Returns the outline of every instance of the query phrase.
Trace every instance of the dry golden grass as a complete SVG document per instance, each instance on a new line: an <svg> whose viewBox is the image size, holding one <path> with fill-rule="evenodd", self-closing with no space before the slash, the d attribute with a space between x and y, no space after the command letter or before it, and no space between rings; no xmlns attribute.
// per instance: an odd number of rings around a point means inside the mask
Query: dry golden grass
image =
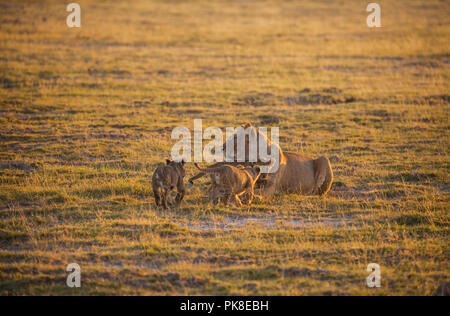
<svg viewBox="0 0 450 316"><path fill-rule="evenodd" d="M56 1L0 1L0 295L63 294L242 295L430 295L449 278L449 119L450 6L448 1L378 1L382 8L382 29L368 29L364 1L107 1L79 0L82 10L82 29L68 29L64 2ZM205 126L238 126L244 122L281 127L281 147L315 157L323 155L331 156L336 178L331 193L325 198L281 194L272 203L258 202L249 209L212 209L204 195L205 183L192 188L180 210L156 210L151 193L151 175L155 165L166 158L173 143L169 135L175 126L192 126L194 118L203 118ZM74 261L82 267L82 288L73 290L66 286L66 266ZM367 264L377 262L382 268L382 288L366 288ZM189 176L196 168L188 166Z"/></svg>

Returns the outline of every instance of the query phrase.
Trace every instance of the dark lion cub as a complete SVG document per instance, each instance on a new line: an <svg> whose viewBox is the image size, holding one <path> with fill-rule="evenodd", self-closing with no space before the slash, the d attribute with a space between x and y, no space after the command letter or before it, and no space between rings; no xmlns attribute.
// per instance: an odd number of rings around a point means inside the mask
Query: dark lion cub
<svg viewBox="0 0 450 316"><path fill-rule="evenodd" d="M162 205L165 209L169 209L168 203L168 199L171 192L176 188L178 192L176 198L176 205L179 206L184 197L185 193L185 189L183 180L186 174L184 161L179 162L175 162L171 160L166 160L166 164L164 167L163 165L158 167L153 175L152 184L156 205L158 206Z"/></svg>

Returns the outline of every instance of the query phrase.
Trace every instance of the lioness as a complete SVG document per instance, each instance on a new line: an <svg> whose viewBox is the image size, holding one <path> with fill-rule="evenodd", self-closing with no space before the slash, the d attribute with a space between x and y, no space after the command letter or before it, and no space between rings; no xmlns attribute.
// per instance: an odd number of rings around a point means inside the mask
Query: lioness
<svg viewBox="0 0 450 316"><path fill-rule="evenodd" d="M168 199L171 192L176 188L178 192L176 198L176 205L179 206L184 197L185 193L185 189L183 180L186 174L184 161L179 162L175 162L171 160L167 159L166 161L166 165L160 166L156 169L152 179L152 184L156 205L158 206L162 205L165 209L169 209L168 203Z"/></svg>
<svg viewBox="0 0 450 316"><path fill-rule="evenodd" d="M268 150L276 150L279 154L279 167L276 172L265 174L259 178L255 192L258 197L263 198L270 198L279 193L294 193L324 195L328 193L332 185L333 179L333 173L330 162L327 157L322 157L315 159L309 158L297 153L289 152L284 152L277 144L272 144L270 140L255 127L250 124L241 126L250 134L261 136L265 142ZM234 144L235 150L235 155L234 159L237 161L236 149L237 139L237 133L223 144L223 151L226 152L226 148L229 143ZM250 165L248 153L249 145L249 138L245 137L245 162L240 162L241 164ZM205 175L203 172L189 180L191 183ZM225 163L219 163L214 166L219 166ZM232 142L229 141L233 138Z"/></svg>
<svg viewBox="0 0 450 316"><path fill-rule="evenodd" d="M209 194L209 198L213 205L217 205L220 198L223 198L223 202L227 207L231 200L234 205L239 207L243 205L239 197L245 194L249 194L247 205L252 203L254 196L254 189L256 182L261 175L261 171L260 167L248 167L240 166L236 167L229 165L225 165L214 168L201 169L195 162L195 165L202 173L211 175L212 181L212 185Z"/></svg>

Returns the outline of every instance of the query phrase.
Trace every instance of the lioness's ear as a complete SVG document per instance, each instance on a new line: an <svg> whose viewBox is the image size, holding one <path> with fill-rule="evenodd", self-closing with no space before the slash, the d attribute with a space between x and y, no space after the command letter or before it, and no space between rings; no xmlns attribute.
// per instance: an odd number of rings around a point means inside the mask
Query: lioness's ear
<svg viewBox="0 0 450 316"><path fill-rule="evenodd" d="M173 162L172 160L168 159L166 159L166 164L169 165Z"/></svg>
<svg viewBox="0 0 450 316"><path fill-rule="evenodd" d="M186 163L184 159L182 159L181 162L181 163L183 167Z"/></svg>

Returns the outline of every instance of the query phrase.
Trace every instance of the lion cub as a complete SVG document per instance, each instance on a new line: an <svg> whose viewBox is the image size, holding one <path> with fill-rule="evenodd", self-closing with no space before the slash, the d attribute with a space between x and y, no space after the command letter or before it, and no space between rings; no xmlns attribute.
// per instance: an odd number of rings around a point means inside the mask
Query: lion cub
<svg viewBox="0 0 450 316"><path fill-rule="evenodd" d="M257 181L261 174L261 170L259 166L253 167L244 167L242 166L236 167L229 165L224 165L219 167L202 169L195 162L195 165L202 173L209 174L212 180L212 185L209 192L209 198L213 205L217 205L220 198L223 198L223 203L227 206L232 201L234 205L239 207L243 205L239 197L247 193L249 194L247 205L251 204L254 198L254 188Z"/></svg>
<svg viewBox="0 0 450 316"><path fill-rule="evenodd" d="M166 209L168 209L168 199L171 192L176 188L178 192L176 198L176 205L179 206L184 197L185 193L185 189L183 180L186 174L184 161L179 162L175 162L170 159L166 160L166 165L159 166L156 170L153 176L152 180L152 184L156 205L158 206L162 205Z"/></svg>

